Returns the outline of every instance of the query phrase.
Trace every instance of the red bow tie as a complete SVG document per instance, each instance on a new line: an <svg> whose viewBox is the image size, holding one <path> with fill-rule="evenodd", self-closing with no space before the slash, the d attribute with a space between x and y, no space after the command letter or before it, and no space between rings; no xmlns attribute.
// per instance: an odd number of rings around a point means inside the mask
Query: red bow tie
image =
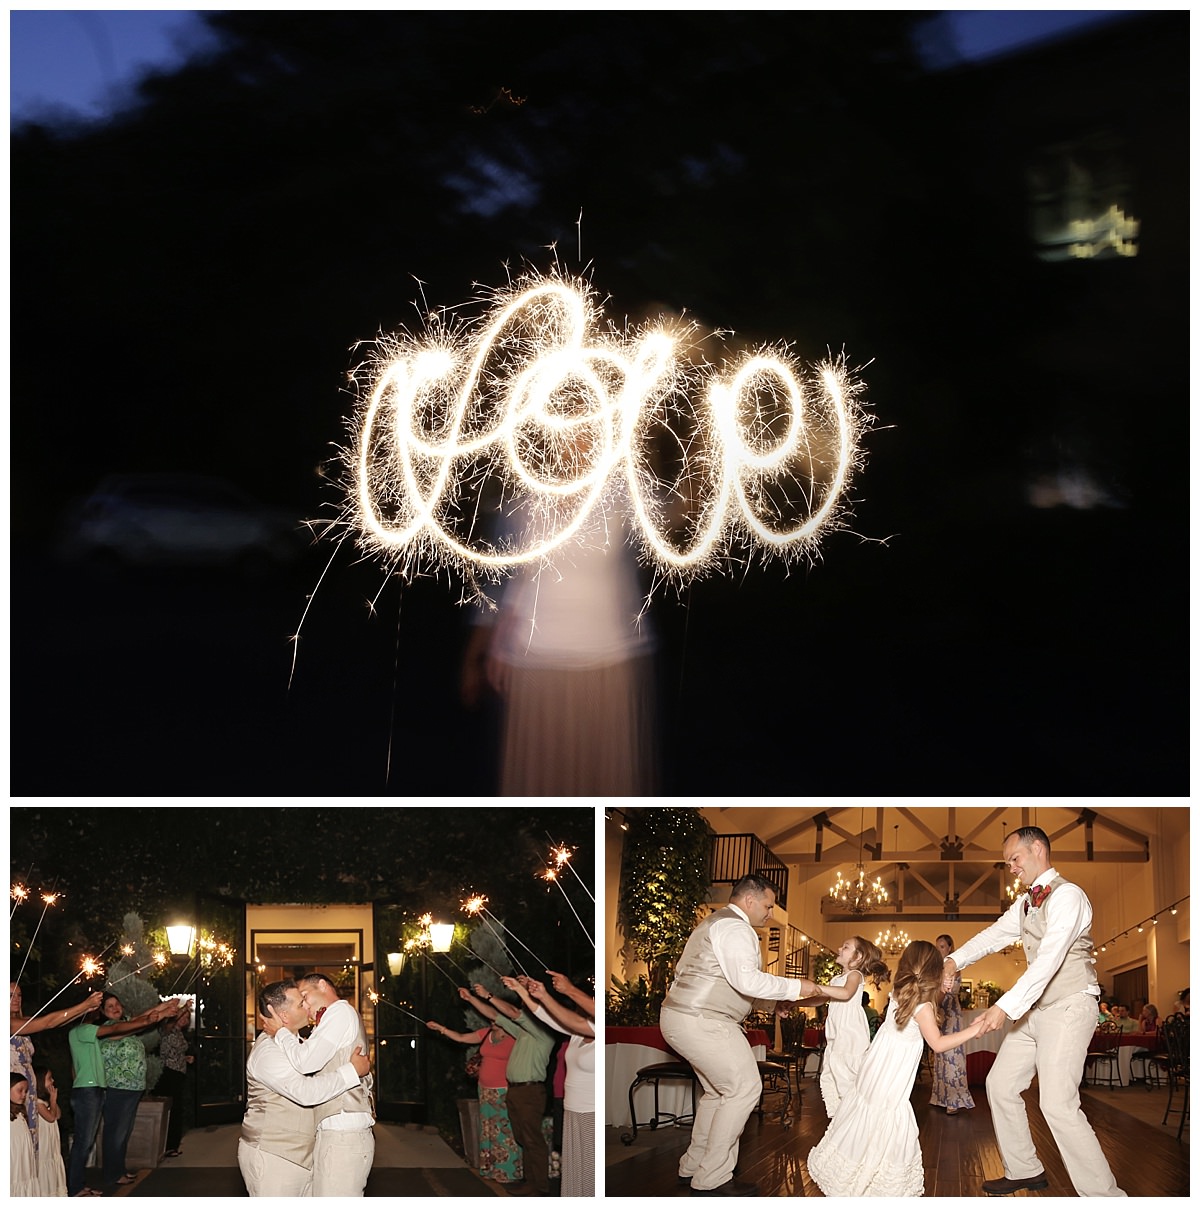
<svg viewBox="0 0 1200 1207"><path fill-rule="evenodd" d="M1034 908L1039 908L1044 902L1051 892L1051 886L1039 886L1030 888L1024 911L1027 915L1031 903Z"/></svg>

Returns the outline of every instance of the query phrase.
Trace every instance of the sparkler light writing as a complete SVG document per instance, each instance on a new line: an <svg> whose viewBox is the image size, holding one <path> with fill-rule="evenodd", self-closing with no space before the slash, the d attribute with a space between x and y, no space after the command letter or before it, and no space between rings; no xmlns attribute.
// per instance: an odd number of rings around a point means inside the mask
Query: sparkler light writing
<svg viewBox="0 0 1200 1207"><path fill-rule="evenodd" d="M521 564L546 564L569 543L582 540L585 523L594 512L622 512L642 558L676 580L713 567L743 547L782 557L813 556L822 533L840 524L847 484L861 460L859 436L867 421L843 360L805 369L785 348L755 350L715 367L701 354L696 324L645 326L629 333L601 328L602 312L588 284L534 274L495 296L478 321L452 323L432 314L424 340L403 333L380 343L360 376L365 380L350 447L344 454L347 502L344 518L365 550L408 576L433 564L495 581ZM497 536L485 520L488 511L519 509L526 515L520 536Z"/></svg>

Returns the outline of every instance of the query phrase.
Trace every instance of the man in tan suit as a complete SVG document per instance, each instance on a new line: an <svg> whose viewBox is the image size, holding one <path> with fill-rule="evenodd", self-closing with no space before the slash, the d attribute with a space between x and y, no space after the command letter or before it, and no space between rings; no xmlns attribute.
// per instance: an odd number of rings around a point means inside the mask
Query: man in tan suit
<svg viewBox="0 0 1200 1207"><path fill-rule="evenodd" d="M1008 835L1002 855L1008 867L1029 889L992 925L945 958L945 986L948 990L957 972L985 956L1021 941L1029 964L1015 985L984 1013L980 1034L996 1030L1013 1021L985 1083L1006 1177L983 1181L984 1192L995 1196L1048 1188L1048 1181L1032 1140L1022 1094L1037 1073L1041 1107L1077 1195L1122 1197L1097 1138L1080 1107L1079 1090L1087 1051L1097 1024L1099 993L1092 954L1092 908L1084 890L1060 877L1050 862L1051 843L1043 829L1028 825Z"/></svg>
<svg viewBox="0 0 1200 1207"><path fill-rule="evenodd" d="M316 1119L312 1108L359 1084L360 1078L369 1072L369 1062L364 1049L356 1049L346 1064L311 1078L296 1072L270 1036L275 1027L294 1033L309 1021L295 981L285 980L264 986L258 997L259 1011L269 1025L256 1039L247 1063L247 1105L238 1146L238 1163L250 1197L310 1197L311 1190Z"/></svg>
<svg viewBox="0 0 1200 1207"><path fill-rule="evenodd" d="M660 1013L660 1031L673 1050L691 1064L703 1089L693 1124L691 1143L678 1165L680 1182L691 1186L691 1195L757 1195L757 1186L734 1179L741 1133L761 1094L761 1077L740 1024L760 999L772 1005L817 995L820 987L808 979L781 978L762 972L759 939L755 932L770 920L777 893L767 879L751 875L734 884L729 903L702 921L690 937L676 967L676 975Z"/></svg>

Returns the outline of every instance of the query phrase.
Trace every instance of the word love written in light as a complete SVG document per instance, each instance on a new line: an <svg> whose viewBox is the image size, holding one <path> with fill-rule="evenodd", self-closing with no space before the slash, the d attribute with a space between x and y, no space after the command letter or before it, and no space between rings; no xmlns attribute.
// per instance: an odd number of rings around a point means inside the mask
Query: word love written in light
<svg viewBox="0 0 1200 1207"><path fill-rule="evenodd" d="M629 333L606 328L590 288L579 282L537 277L493 299L480 319L448 327L434 315L423 341L403 334L376 345L347 455L351 521L364 548L407 574L433 563L496 579L521 564L546 563L588 531L589 520L620 514L643 558L677 578L712 566L738 548L756 547L770 555L814 554L820 534L838 524L850 475L860 462L859 435L866 421L843 363L827 362L810 373L783 350L759 349L714 366L702 355L697 325L647 325ZM521 516L516 530L498 535L497 517Z"/></svg>

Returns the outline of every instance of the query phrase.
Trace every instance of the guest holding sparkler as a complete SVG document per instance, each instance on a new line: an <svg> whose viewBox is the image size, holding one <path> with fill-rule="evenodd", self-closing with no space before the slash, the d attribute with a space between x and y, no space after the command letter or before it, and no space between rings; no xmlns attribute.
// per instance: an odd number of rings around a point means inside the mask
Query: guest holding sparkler
<svg viewBox="0 0 1200 1207"><path fill-rule="evenodd" d="M190 1003L173 1018L164 1019L159 1028L160 1034L159 1054L164 1066L155 1090L160 1094L171 1099L165 1157L172 1158L182 1155L180 1146L183 1132L183 1111L188 1067L196 1059L188 1052L189 1044L185 1034L190 1022Z"/></svg>
<svg viewBox="0 0 1200 1207"><path fill-rule="evenodd" d="M526 1007L542 1022L569 1037L566 1049L561 1192L563 1197L594 1197L595 1093L595 1052L594 999L579 991L564 975L548 971L555 991L569 997L583 1012L572 1010L558 1002L543 983L530 978L503 978L505 986L517 992Z"/></svg>
<svg viewBox="0 0 1200 1207"><path fill-rule="evenodd" d="M294 1069L282 1047L271 1037L277 1033L295 1036L308 1020L308 1012L295 981L289 979L268 984L258 994L258 1008L264 1024L247 1061L247 1105L238 1146L238 1162L249 1197L312 1197L317 1116L312 1108L331 1101L338 1102L345 1091L359 1086L362 1078L369 1075L369 1060L365 1054L365 1041L348 1054L348 1060L309 1077Z"/></svg>
<svg viewBox="0 0 1200 1207"><path fill-rule="evenodd" d="M85 1186L86 1165L94 1145L101 1118L105 1112L108 1089L106 1066L101 1041L113 1041L157 1025L162 1019L179 1011L182 1005L178 999L160 1003L132 1019L123 1019L119 998L103 994L102 1016L90 1010L68 1034L74 1074L71 1095L75 1131L68 1168L68 1193L72 1196L101 1194ZM135 1097L122 1144L117 1148L119 1120L110 1128L105 1116L104 1177L110 1183L125 1178L127 1184L135 1180L124 1170L124 1155L140 1092ZM142 1047L143 1081L144 1086L144 1051Z"/></svg>
<svg viewBox="0 0 1200 1207"><path fill-rule="evenodd" d="M126 1154L136 1115L138 1105L146 1090L147 1049L142 1039L135 1033L114 1036L101 1034L100 1038L107 1041L100 1045L106 1088L103 1110L103 1172L107 1188L131 1184L136 1178L126 1170ZM122 1002L113 992L104 993L100 1012L111 1024L130 1021ZM171 1002L172 1009L154 1017L155 1024L164 1016L172 1016L180 1011L179 1002Z"/></svg>
<svg viewBox="0 0 1200 1207"><path fill-rule="evenodd" d="M16 981L10 983L10 1071L22 1073L30 1086L26 1099L26 1119L35 1154L39 1146L36 1103L37 1089L33 1067L34 1047L30 1035L77 1020L99 1005L102 997L99 991L91 994L80 1003L29 1018L23 1016L21 988Z"/></svg>
<svg viewBox="0 0 1200 1207"><path fill-rule="evenodd" d="M543 1124L546 1113L546 1080L549 1058L555 1045L554 1038L528 1014L505 1000L494 996L480 984L476 984L473 991L459 988L459 995L480 1014L496 1023L515 1040L508 1062L508 1089L506 1101L514 1134L523 1151L525 1181L509 1186L509 1193L549 1196L549 1154Z"/></svg>
<svg viewBox="0 0 1200 1207"><path fill-rule="evenodd" d="M432 1019L426 1024L429 1029L460 1044L479 1045L478 1094L480 1109L480 1137L478 1157L478 1168L481 1178L505 1185L520 1183L524 1180L522 1152L514 1136L506 1105L508 1089L508 1061L516 1041L494 1019L488 1027L465 1033L453 1031Z"/></svg>

